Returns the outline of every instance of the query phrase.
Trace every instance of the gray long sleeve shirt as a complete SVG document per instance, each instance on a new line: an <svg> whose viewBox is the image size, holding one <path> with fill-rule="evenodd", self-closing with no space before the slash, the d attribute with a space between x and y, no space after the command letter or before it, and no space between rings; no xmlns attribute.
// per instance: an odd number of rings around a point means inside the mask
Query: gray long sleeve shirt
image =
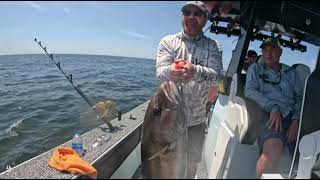
<svg viewBox="0 0 320 180"><path fill-rule="evenodd" d="M218 85L223 78L222 51L218 44L218 42L209 38L204 36L202 32L196 37L192 38L182 31L174 35L169 35L163 38L160 42L157 54L156 69L156 77L162 81L170 80L169 68L175 59L184 59L190 62L194 65L194 75L190 82L182 85L187 112L187 118L188 126L192 126L205 122L206 112L205 108L207 101L209 86Z"/></svg>
<svg viewBox="0 0 320 180"><path fill-rule="evenodd" d="M280 112L284 118L291 112L293 113L292 119L300 119L300 113L302 102L303 89L298 84L297 76L295 72L292 68L287 65L283 64L279 73L274 72L274 71L263 63L255 63L250 66L247 73L245 89L245 96L250 99L254 100L256 102L267 112ZM273 84L269 82L275 83L280 82L279 84Z"/></svg>

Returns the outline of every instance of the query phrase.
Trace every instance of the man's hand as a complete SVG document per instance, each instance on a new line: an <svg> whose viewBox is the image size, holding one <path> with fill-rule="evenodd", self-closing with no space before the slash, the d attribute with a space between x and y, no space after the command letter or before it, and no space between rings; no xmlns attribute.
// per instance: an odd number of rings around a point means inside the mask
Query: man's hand
<svg viewBox="0 0 320 180"><path fill-rule="evenodd" d="M193 77L194 73L194 67L192 63L187 61L186 60L186 64L185 65L187 73L189 77Z"/></svg>
<svg viewBox="0 0 320 180"><path fill-rule="evenodd" d="M287 143L289 144L295 141L297 138L299 126L298 120L294 119L293 119L291 124L287 132Z"/></svg>
<svg viewBox="0 0 320 180"><path fill-rule="evenodd" d="M269 130L271 130L273 126L275 126L275 130L278 131L282 131L282 117L280 112L271 112L270 115L269 121L265 124L267 125Z"/></svg>
<svg viewBox="0 0 320 180"><path fill-rule="evenodd" d="M183 80L188 78L192 78L193 76L193 67L192 63L186 61L182 59L176 59L174 63L170 65L170 72L171 80L176 81Z"/></svg>

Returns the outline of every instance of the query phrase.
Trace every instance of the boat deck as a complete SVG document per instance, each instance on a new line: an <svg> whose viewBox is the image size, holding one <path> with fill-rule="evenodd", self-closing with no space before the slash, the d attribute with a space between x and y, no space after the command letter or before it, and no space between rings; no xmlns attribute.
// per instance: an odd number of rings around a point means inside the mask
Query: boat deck
<svg viewBox="0 0 320 180"><path fill-rule="evenodd" d="M195 178L200 179L209 179L206 166L204 161L202 161L199 165L197 171L197 177ZM132 179L142 179L142 177L141 166L139 166L139 167L133 176Z"/></svg>
<svg viewBox="0 0 320 180"><path fill-rule="evenodd" d="M124 114L121 121L116 120L112 120L112 125L121 129L114 132L109 132L109 128L104 124L82 135L81 136L86 154L81 158L88 162L98 170L98 178L114 178L110 174L117 170L120 166L116 163L120 163L128 157L122 152L119 154L114 154L119 152L121 148L125 151L130 151L131 148L137 144L130 145L128 136L135 136L132 141L137 142L140 137L140 131L136 131L142 124L147 106L149 102L148 101ZM78 175L74 175L67 173L63 173L48 166L48 162L52 155L54 149L61 146L71 147L71 140L58 146L8 170L0 174L0 179L19 179L23 178L30 179L71 179L84 178L84 176ZM131 177L134 179L141 179L141 168L139 168L139 164L130 164L130 168L134 170L127 170L126 175L120 175ZM110 135L112 140L97 147L92 147L95 140L102 135ZM200 179L207 179L208 177L204 161L199 166L197 176ZM129 143L130 148L125 147L124 142ZM134 120L129 118L131 116L137 119Z"/></svg>
<svg viewBox="0 0 320 180"><path fill-rule="evenodd" d="M112 149L115 145L120 143L124 138L139 126L143 122L145 111L149 102L148 101L128 112L122 115L122 119L120 122L116 119L111 121L114 126L122 129L111 133L105 124L102 125L82 135L81 136L86 153L83 159L88 162L96 168L95 163ZM69 179L80 178L80 176L61 172L49 167L48 162L52 155L53 150L58 147L52 149L10 169L0 174L0 179L19 179L23 178L30 179ZM111 136L111 140L107 143L103 144L97 148L92 147L92 145L97 138L102 135L106 135L107 134ZM71 140L57 147L66 146L71 147ZM98 178L104 178L99 175L105 173L98 170L98 174ZM109 164L105 164L105 169L109 169L114 167L107 167ZM135 120L129 119L130 115L136 118Z"/></svg>

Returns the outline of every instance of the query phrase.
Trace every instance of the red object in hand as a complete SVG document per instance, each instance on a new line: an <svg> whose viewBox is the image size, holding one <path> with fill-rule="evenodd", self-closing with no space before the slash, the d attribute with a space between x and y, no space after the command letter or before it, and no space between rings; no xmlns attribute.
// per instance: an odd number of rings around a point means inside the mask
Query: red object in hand
<svg viewBox="0 0 320 180"><path fill-rule="evenodd" d="M178 69L184 69L184 67L183 67L186 63L183 61L176 61L175 64L175 68Z"/></svg>

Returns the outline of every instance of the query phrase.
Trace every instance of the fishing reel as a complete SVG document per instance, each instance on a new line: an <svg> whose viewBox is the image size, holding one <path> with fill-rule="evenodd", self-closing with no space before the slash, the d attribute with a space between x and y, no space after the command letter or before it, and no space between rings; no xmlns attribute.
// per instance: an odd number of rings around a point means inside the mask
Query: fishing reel
<svg viewBox="0 0 320 180"><path fill-rule="evenodd" d="M108 101L100 102L96 103L94 108L95 108L100 118L104 119L108 119L116 114L118 114L118 119L120 122L121 118L121 111L117 109L116 102L115 102L111 100L106 100Z"/></svg>
<svg viewBox="0 0 320 180"><path fill-rule="evenodd" d="M119 122L121 120L122 112L122 111L117 108L117 105L115 101L111 100L106 100L108 101L103 101L96 103L93 107L94 110L97 114L97 118L100 119L106 123L109 127L112 132L114 129L114 128L109 121L110 121L114 118L117 117Z"/></svg>

